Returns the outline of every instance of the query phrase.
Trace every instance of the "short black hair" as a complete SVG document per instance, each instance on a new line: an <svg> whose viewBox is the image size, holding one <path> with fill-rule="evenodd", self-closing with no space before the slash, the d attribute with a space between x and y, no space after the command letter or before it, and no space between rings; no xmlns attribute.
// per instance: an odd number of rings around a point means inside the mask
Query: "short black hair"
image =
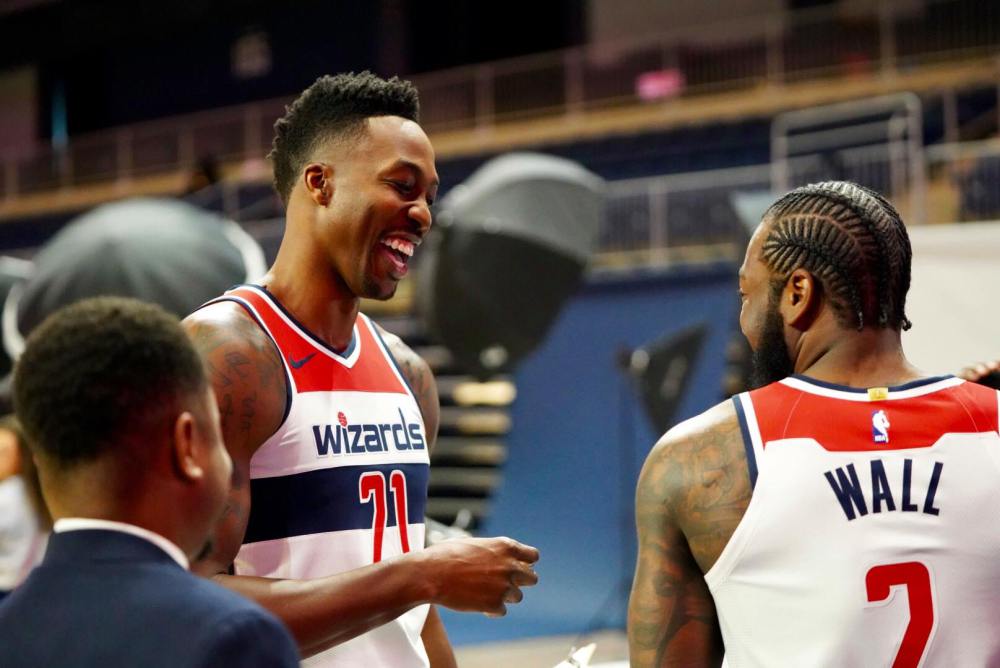
<svg viewBox="0 0 1000 668"><path fill-rule="evenodd" d="M419 100L416 88L409 82L395 77L385 80L367 71L359 73L350 73L320 77L286 108L286 114L274 124L275 135L268 158L272 161L275 189L286 206L298 174L310 157L318 142L339 134L362 133L365 119L378 116L399 116L419 123Z"/></svg>
<svg viewBox="0 0 1000 668"><path fill-rule="evenodd" d="M31 447L62 470L94 459L128 439L152 442L172 430L178 407L183 400L207 389L207 379L202 361L177 319L158 306L122 297L98 297L78 302L54 312L30 336L14 371L14 406Z"/></svg>
<svg viewBox="0 0 1000 668"><path fill-rule="evenodd" d="M783 283L795 268L804 268L818 279L835 310L840 323L860 330L867 326L908 330L911 325L905 314L905 300L910 285L912 249L905 226L898 212L883 196L868 188L850 182L830 181L797 188L775 202L763 217L773 223L763 247L763 260L775 274L774 281Z"/></svg>

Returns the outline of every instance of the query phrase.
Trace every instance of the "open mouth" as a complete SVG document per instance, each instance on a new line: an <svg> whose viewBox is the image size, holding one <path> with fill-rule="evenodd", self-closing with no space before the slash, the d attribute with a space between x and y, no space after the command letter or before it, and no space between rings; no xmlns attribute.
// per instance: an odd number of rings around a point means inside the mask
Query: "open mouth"
<svg viewBox="0 0 1000 668"><path fill-rule="evenodd" d="M381 243L396 253L399 257L405 261L412 257L415 251L416 245L414 242L398 237L387 237L382 240Z"/></svg>
<svg viewBox="0 0 1000 668"><path fill-rule="evenodd" d="M394 278L402 278L407 272L407 268L408 262L413 255L420 242L407 237L396 235L391 235L383 238L380 242L381 249L390 262L392 268L391 272Z"/></svg>

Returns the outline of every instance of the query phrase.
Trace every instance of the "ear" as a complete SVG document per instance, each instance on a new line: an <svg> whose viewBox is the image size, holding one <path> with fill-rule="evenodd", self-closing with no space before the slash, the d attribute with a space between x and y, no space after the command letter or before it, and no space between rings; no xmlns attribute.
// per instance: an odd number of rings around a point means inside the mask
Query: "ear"
<svg viewBox="0 0 1000 668"><path fill-rule="evenodd" d="M323 163L310 163L305 168L303 174L303 181L308 195L318 206L325 207L333 200L333 169L330 165Z"/></svg>
<svg viewBox="0 0 1000 668"><path fill-rule="evenodd" d="M812 274L804 269L800 268L793 271L787 280L782 293L779 309L785 323L793 328L803 331L809 328L818 313L818 308L821 301L821 286Z"/></svg>
<svg viewBox="0 0 1000 668"><path fill-rule="evenodd" d="M173 454L174 463L179 476L184 479L193 481L204 477L205 473L204 469L199 462L200 450L198 427L192 414L185 410L177 418L174 425Z"/></svg>

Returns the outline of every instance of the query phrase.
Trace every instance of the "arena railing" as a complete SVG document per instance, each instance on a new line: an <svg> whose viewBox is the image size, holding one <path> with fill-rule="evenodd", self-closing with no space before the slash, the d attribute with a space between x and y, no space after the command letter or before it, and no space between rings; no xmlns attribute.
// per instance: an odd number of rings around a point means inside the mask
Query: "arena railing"
<svg viewBox="0 0 1000 668"><path fill-rule="evenodd" d="M423 123L432 132L487 129L505 121L534 117L572 117L583 111L628 105L669 104L674 99L730 90L773 88L808 79L863 76L891 79L899 72L926 64L1000 54L1000 4L958 0L926 0L922 2L853 3L850 8L831 6L667 31L655 37L618 42L602 42L556 52L412 76L421 91ZM126 181L146 175L192 168L200 157L211 156L220 161L261 159L270 143L273 123L289 100L283 98L139 124L73 138L63 147L38 149L28 155L4 156L0 184L5 200L28 193L74 187L96 181Z"/></svg>
<svg viewBox="0 0 1000 668"><path fill-rule="evenodd" d="M638 258L662 261L677 257L719 257L741 253L750 232L769 203L785 190L775 182L771 163L752 166L611 182L606 213L599 238L599 250L604 262L631 264ZM926 149L914 167L927 173L914 176L912 158L895 143L840 150L833 161L828 154L805 155L788 160L787 188L830 179L850 180L886 193L909 225L1000 220L1000 138L987 141L940 145Z"/></svg>
<svg viewBox="0 0 1000 668"><path fill-rule="evenodd" d="M916 158L905 152L898 142L839 150L836 155L816 154L794 157L787 161L787 184L777 185L772 163L608 182L606 207L598 238L598 264L633 267L637 264L728 259L735 259L742 253L749 234L766 207L786 188L831 179L850 180L883 192L893 202L908 225L955 223L1000 219L1000 140L943 144L929 148ZM227 214L241 222L247 231L259 241L269 255L275 254L285 226L282 217L254 218L234 209ZM222 188L235 188L236 184L223 184ZM924 174L914 175L914 166ZM252 205L242 211L261 208Z"/></svg>

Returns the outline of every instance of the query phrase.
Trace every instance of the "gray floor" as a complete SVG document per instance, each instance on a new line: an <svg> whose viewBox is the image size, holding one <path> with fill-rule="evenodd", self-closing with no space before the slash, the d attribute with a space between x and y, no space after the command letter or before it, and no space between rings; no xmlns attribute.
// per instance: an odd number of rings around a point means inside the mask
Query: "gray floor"
<svg viewBox="0 0 1000 668"><path fill-rule="evenodd" d="M460 647L456 648L456 657L459 668L503 668L509 666L520 668L552 668L568 657L571 645L578 639L573 636L557 636L544 638ZM627 668L627 641L624 633L620 631L601 631L583 640L580 645L596 642L597 648L590 664L590 668Z"/></svg>

